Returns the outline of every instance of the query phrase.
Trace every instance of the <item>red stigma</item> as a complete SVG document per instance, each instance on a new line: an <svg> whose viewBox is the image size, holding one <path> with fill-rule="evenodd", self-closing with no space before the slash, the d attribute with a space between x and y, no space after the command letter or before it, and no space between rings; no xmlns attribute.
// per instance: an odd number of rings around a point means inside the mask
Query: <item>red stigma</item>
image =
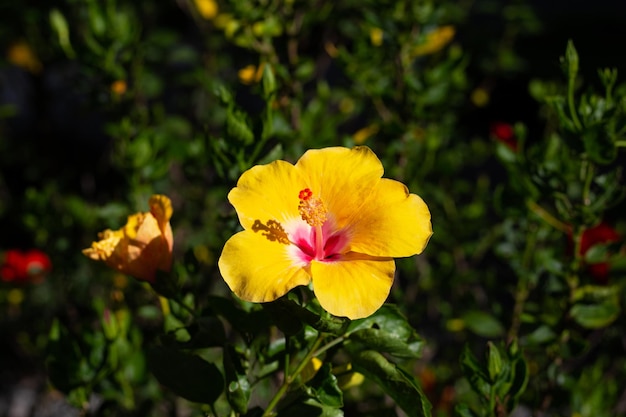
<svg viewBox="0 0 626 417"><path fill-rule="evenodd" d="M313 194L311 190L309 188L305 188L299 192L299 199L305 201L309 199L312 195Z"/></svg>

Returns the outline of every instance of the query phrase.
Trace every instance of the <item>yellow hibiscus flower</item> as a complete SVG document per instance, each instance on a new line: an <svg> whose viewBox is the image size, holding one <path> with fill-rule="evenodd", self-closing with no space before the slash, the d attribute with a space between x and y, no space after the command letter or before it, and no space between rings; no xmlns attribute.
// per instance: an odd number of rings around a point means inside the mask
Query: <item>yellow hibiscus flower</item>
<svg viewBox="0 0 626 417"><path fill-rule="evenodd" d="M115 231L109 230L99 233L100 241L94 242L90 248L83 250L84 254L94 260L102 261L112 268L140 280L154 282L157 269L167 272L171 269L173 244L173 234L169 221L173 212L170 199L163 195L154 195L149 199L150 212L138 213L129 216L127 223L123 228Z"/></svg>
<svg viewBox="0 0 626 417"><path fill-rule="evenodd" d="M351 149L338 147L307 151L295 165L279 160L266 165L255 166L242 174L235 188L230 191L228 199L235 208L244 230L234 235L226 242L218 263L223 278L234 293L242 299L253 302L269 302L281 297L296 286L313 284L313 290L322 307L334 315L357 319L371 315L384 303L392 286L395 270L394 257L408 257L422 252L432 233L429 209L421 198L411 193L401 182L382 178L383 166L371 149L362 146Z"/></svg>

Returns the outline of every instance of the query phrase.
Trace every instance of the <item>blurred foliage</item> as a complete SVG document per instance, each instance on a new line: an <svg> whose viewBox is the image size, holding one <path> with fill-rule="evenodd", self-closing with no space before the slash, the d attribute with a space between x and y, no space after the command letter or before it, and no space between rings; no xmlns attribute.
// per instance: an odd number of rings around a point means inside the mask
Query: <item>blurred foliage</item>
<svg viewBox="0 0 626 417"><path fill-rule="evenodd" d="M0 6L0 213L0 250L37 248L48 254L54 266L43 282L0 282L0 396L29 373L44 373L52 387L84 415L394 416L625 415L624 294L625 276L624 162L626 91L615 68L601 68L594 80L580 70L584 57L570 41L552 61L552 71L536 67L517 48L518 42L539 35L545 26L529 2L421 0L365 1L180 0L176 2L66 0L52 4L5 2ZM383 161L387 177L397 179L424 198L432 211L434 234L423 255L397 261L396 280L388 303L371 317L351 322L325 314L305 287L273 303L253 305L232 297L215 266L224 243L240 226L225 196L245 169L280 158L293 162L309 148L362 145L370 146ZM120 229L129 214L144 210L150 194L166 194L173 200L174 269L151 285L129 279L90 261L81 254L104 228ZM522 92L506 90L515 76L530 81Z"/></svg>

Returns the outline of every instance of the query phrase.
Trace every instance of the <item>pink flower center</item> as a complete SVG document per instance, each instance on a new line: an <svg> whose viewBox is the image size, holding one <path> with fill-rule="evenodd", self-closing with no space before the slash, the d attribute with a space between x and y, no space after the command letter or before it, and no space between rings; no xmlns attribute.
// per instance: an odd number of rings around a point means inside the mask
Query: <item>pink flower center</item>
<svg viewBox="0 0 626 417"><path fill-rule="evenodd" d="M298 250L293 254L302 262L308 263L312 260L325 261L331 261L336 260L340 257L342 249L346 247L348 240L348 235L343 231L335 229L334 221L328 218L328 213L321 199L315 197L310 189L307 188L300 191L299 196L300 200L298 209L302 219L306 224L299 223L290 234L290 240Z"/></svg>

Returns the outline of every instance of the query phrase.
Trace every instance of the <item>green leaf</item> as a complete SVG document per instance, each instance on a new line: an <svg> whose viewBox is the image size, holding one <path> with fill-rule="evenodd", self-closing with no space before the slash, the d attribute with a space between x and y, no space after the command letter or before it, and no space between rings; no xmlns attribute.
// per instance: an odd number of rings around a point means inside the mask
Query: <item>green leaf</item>
<svg viewBox="0 0 626 417"><path fill-rule="evenodd" d="M577 323L586 328L595 329L605 327L612 323L619 315L620 311L620 307L616 300L608 300L604 302L596 304L576 304L570 309L570 314Z"/></svg>
<svg viewBox="0 0 626 417"><path fill-rule="evenodd" d="M541 325L524 338L526 343L529 345L538 345L548 343L555 339L557 335L550 326L546 325Z"/></svg>
<svg viewBox="0 0 626 417"><path fill-rule="evenodd" d="M474 333L480 336L492 338L499 337L504 334L504 326L490 314L480 311L469 311L463 315L462 319L470 330Z"/></svg>
<svg viewBox="0 0 626 417"><path fill-rule="evenodd" d="M307 384L313 391L316 398L323 405L338 408L343 406L343 394L338 385L337 378L331 373L332 365L329 363L325 363L317 372L312 380Z"/></svg>
<svg viewBox="0 0 626 417"><path fill-rule="evenodd" d="M389 362L381 353L371 350L358 350L351 351L352 361L355 371L362 373L366 378L375 382L410 416L415 417L431 415L430 411L432 406L414 378L393 363Z"/></svg>
<svg viewBox="0 0 626 417"><path fill-rule="evenodd" d="M267 313L263 310L247 312L237 306L232 299L216 296L208 296L208 309L202 313L205 316L217 315L222 317L226 320L240 333L245 335L262 333L269 326Z"/></svg>
<svg viewBox="0 0 626 417"><path fill-rule="evenodd" d="M220 319L216 317L200 317L191 325L185 328L190 338L178 344L181 348L196 349L211 347L222 347L226 339L224 327Z"/></svg>
<svg viewBox="0 0 626 417"><path fill-rule="evenodd" d="M478 361L471 351L468 345L466 344L460 358L461 366L464 374L470 384L476 392L484 396L488 396L491 390L491 388L487 371Z"/></svg>
<svg viewBox="0 0 626 417"><path fill-rule="evenodd" d="M304 401L290 404L290 405L283 409L279 410L277 417L295 417L293 416L302 417L344 417L344 412L340 409L322 404L313 398L309 398Z"/></svg>
<svg viewBox="0 0 626 417"><path fill-rule="evenodd" d="M250 384L247 377L246 370L246 357L233 346L229 345L224 350L223 363L225 374L226 389L225 391L227 399L234 411L238 413L243 414L247 411L248 403L250 396Z"/></svg>
<svg viewBox="0 0 626 417"><path fill-rule="evenodd" d="M49 339L47 347L46 367L51 382L57 389L66 394L70 393L72 390L83 383L80 377L80 367L84 360L84 355L82 354L78 345L74 340L67 329L56 318L52 324L49 334Z"/></svg>
<svg viewBox="0 0 626 417"><path fill-rule="evenodd" d="M282 297L277 300L269 304L273 306L267 306L271 309L276 309L275 314L277 313L283 316L290 316L290 318L284 317L277 317L282 321L290 320L292 321L297 320L302 326L302 321L319 331L339 335L344 333L350 322L349 319L331 316L324 317L309 310L296 303L296 302L285 297ZM264 304L264 308L268 305Z"/></svg>
<svg viewBox="0 0 626 417"><path fill-rule="evenodd" d="M590 160L601 165L607 165L614 161L617 156L617 150L613 138L607 133L605 127L602 125L598 124L591 126L586 126L584 131L581 134L585 150Z"/></svg>
<svg viewBox="0 0 626 417"><path fill-rule="evenodd" d="M488 352L488 365L487 365L489 376L492 382L496 380L502 371L503 365L501 356L498 348L491 342L487 342Z"/></svg>
<svg viewBox="0 0 626 417"><path fill-rule="evenodd" d="M508 391L512 401L516 401L521 395L525 390L529 380L529 372L528 365L524 357L520 355L520 356L514 359L511 367L513 375L510 387ZM511 404L509 409L513 409L515 404Z"/></svg>
<svg viewBox="0 0 626 417"><path fill-rule="evenodd" d="M455 415L459 416L460 417L480 417L472 410L471 410L467 404L457 404L455 408Z"/></svg>
<svg viewBox="0 0 626 417"><path fill-rule="evenodd" d="M368 349L385 352L398 357L407 358L416 358L420 356L421 350L423 344L421 340L409 343L399 338L394 334L380 329L372 328L358 330L350 334L349 339L362 344Z"/></svg>
<svg viewBox="0 0 626 417"><path fill-rule="evenodd" d="M268 100L274 95L276 88L276 82L274 74L271 65L265 64L263 68L262 82L264 95L266 100Z"/></svg>
<svg viewBox="0 0 626 417"><path fill-rule="evenodd" d="M372 315L363 319L353 321L348 328L348 332L352 332L361 329L366 329L374 327L378 328L401 340L408 340L410 339L421 340L412 326L408 322L406 318L395 305L385 304L377 311Z"/></svg>
<svg viewBox="0 0 626 417"><path fill-rule="evenodd" d="M226 124L228 135L240 141L244 144L251 144L254 140L254 134L248 124L246 114L232 107L228 109L226 120Z"/></svg>
<svg viewBox="0 0 626 417"><path fill-rule="evenodd" d="M262 304L263 308L268 312L274 324L286 335L294 335L301 331L303 327L303 323L297 315L292 314L293 309L297 307L302 308L296 304L296 303L286 299L279 299L275 301Z"/></svg>
<svg viewBox="0 0 626 417"><path fill-rule="evenodd" d="M181 352L171 347L159 346L149 349L147 355L149 368L160 383L168 388L178 395L190 401L205 404L211 404L220 396L224 388L224 380L221 373L215 365L207 362L198 356Z"/></svg>

